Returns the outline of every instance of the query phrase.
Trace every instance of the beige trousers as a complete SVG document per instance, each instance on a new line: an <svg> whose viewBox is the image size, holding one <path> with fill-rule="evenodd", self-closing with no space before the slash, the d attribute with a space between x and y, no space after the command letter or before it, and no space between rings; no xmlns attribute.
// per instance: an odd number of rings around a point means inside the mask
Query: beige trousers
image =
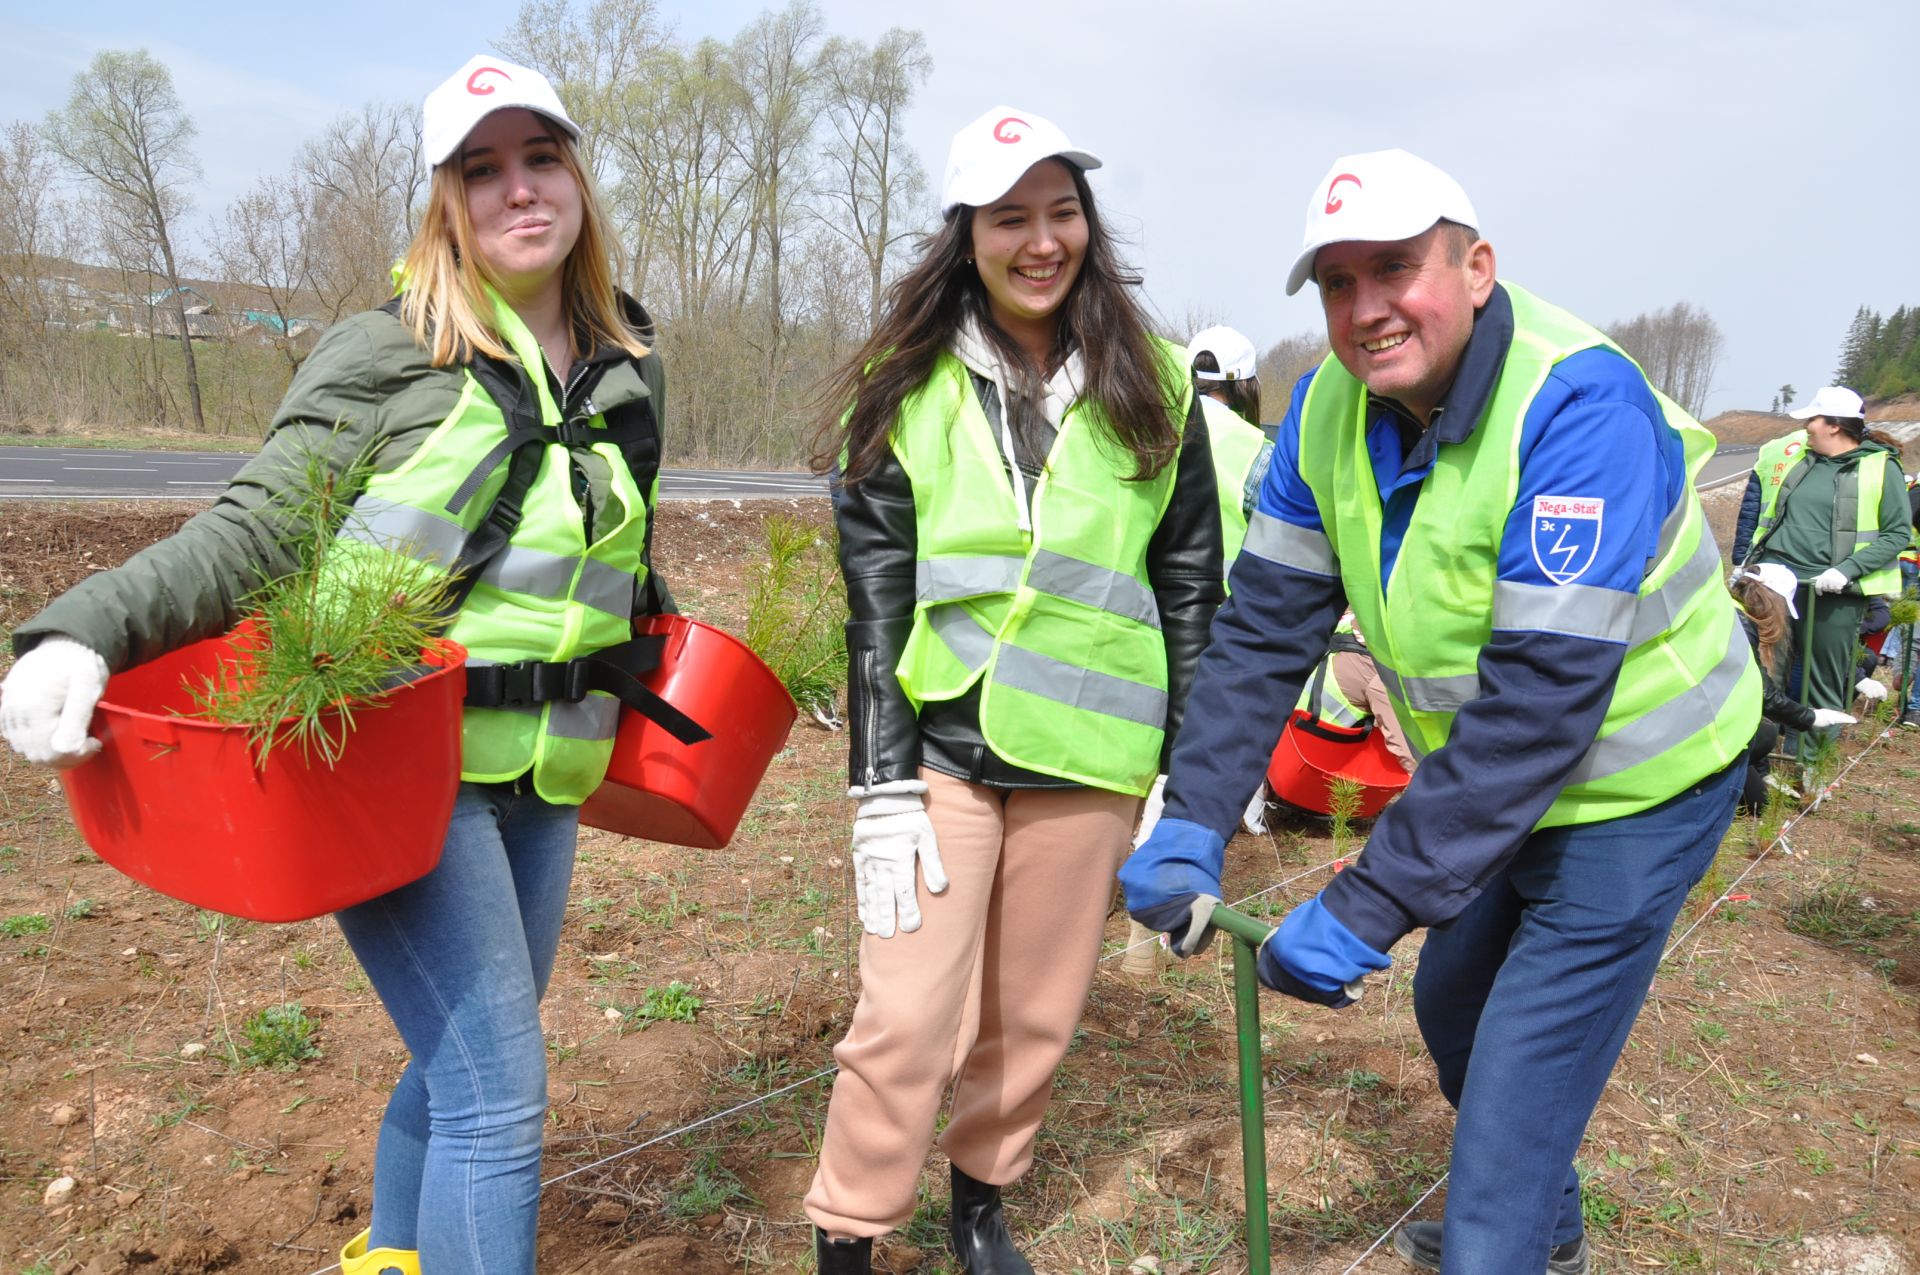
<svg viewBox="0 0 1920 1275"><path fill-rule="evenodd" d="M1416 766L1382 681L1370 656L1360 652L1342 651L1334 654L1331 661L1331 671L1337 685L1348 702L1371 713L1382 732L1389 751L1400 763L1403 769L1411 773Z"/></svg>
<svg viewBox="0 0 1920 1275"><path fill-rule="evenodd" d="M950 885L940 896L919 888L923 927L885 939L863 934L860 955L862 987L847 1037L834 1050L840 1069L832 1091L818 1168L804 1206L813 1223L836 1237L881 1236L911 1217L943 1095L952 1083L949 1121L939 1145L951 1160L976 1180L1003 1186L1026 1171L1056 1070L1067 1049L1089 992L1120 865L1126 853L1140 799L1090 788L999 791L926 770L927 804Z"/></svg>

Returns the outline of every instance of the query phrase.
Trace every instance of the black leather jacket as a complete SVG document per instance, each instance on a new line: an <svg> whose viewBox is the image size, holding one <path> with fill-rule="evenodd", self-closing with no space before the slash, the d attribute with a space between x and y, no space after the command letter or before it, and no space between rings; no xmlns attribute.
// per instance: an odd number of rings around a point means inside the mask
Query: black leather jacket
<svg viewBox="0 0 1920 1275"><path fill-rule="evenodd" d="M894 674L912 626L915 601L916 527L911 481L893 456L860 481L835 492L841 566L848 593L850 777L856 787L914 778L923 763L931 769L995 787L1077 787L1073 782L1024 770L998 757L984 744L978 722L978 687L956 701L929 705L918 718ZM1221 532L1215 479L1205 422L1196 399L1185 426L1173 494L1147 549L1146 569L1159 610L1168 663L1168 709L1165 750L1172 748L1200 651L1205 646L1213 613L1224 597Z"/></svg>

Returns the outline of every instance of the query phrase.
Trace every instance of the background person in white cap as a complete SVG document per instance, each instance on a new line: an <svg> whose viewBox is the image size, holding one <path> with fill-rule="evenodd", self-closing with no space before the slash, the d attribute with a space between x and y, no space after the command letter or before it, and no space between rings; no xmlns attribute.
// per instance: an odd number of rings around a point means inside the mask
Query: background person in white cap
<svg viewBox="0 0 1920 1275"><path fill-rule="evenodd" d="M1898 559L1911 540L1912 526L1898 443L1866 426L1861 396L1842 386L1820 388L1803 408L1789 414L1806 425L1762 446L1745 489L1733 547L1736 563L1773 563L1785 566L1802 582L1800 616L1795 620L1789 658L1796 670L1789 680L1789 692L1815 708L1845 710L1857 695L1883 699L1886 688L1872 678L1858 676L1854 652L1872 599L1897 597L1902 587ZM1811 668L1799 668L1807 623L1812 625ZM1799 736L1800 756L1806 760L1816 735L1810 731Z"/></svg>
<svg viewBox="0 0 1920 1275"><path fill-rule="evenodd" d="M1247 424L1260 427L1260 384L1257 365L1258 354L1251 340L1234 328L1216 324L1197 332L1188 343L1187 354L1198 391L1227 407Z"/></svg>
<svg viewBox="0 0 1920 1275"><path fill-rule="evenodd" d="M313 454L337 472L370 455L375 470L340 531L344 553L399 554L437 575L443 562L458 563L460 609L446 632L470 651L461 783L439 865L420 880L336 915L342 930L412 1054L386 1108L375 1157L371 1223L341 1254L345 1275L532 1275L546 1102L546 1052L538 1008L553 965L574 861L578 805L603 778L620 702L597 692L577 701L515 699L499 694L502 665L559 667L631 653L631 617L670 605L648 553L665 387L646 312L615 289L614 240L573 143L579 132L539 73L487 55L470 60L425 101L423 148L433 171L425 214L405 258L397 300L334 325L296 373L262 448L212 508L119 568L90 577L12 635L20 657L0 693L0 724L15 750L54 767L81 764L98 745L85 730L108 673L230 628L252 587L289 570L302 527L286 517ZM559 583L539 576L542 563L585 560Z"/></svg>
<svg viewBox="0 0 1920 1275"><path fill-rule="evenodd" d="M1351 605L1419 766L1401 797L1376 820L1360 859L1287 916L1260 950L1259 972L1267 986L1338 1008L1407 933L1429 926L1415 981L1415 1011L1445 1094L1458 1110L1444 1223L1414 1222L1396 1235L1396 1250L1413 1264L1462 1275L1589 1269L1573 1156L1658 965L1665 932L1729 826L1759 708L1759 681L1691 481L1714 442L1593 327L1496 277L1494 252L1459 184L1404 150L1343 157L1314 188L1289 288L1318 284L1332 355L1295 387L1260 500L1199 670L1169 776L1165 816L1120 873L1131 914L1191 949L1221 893L1222 847L1344 605Z"/></svg>
<svg viewBox="0 0 1920 1275"><path fill-rule="evenodd" d="M1780 564L1770 563L1738 569L1729 588L1740 610L1740 620L1763 678L1762 718L1747 751L1748 774L1739 806L1744 811L1757 811L1765 805L1773 752L1784 729L1800 732L1855 723L1855 717L1835 709L1811 709L1785 692L1785 681L1792 654L1788 638L1798 613L1794 598L1799 583L1790 569Z"/></svg>
<svg viewBox="0 0 1920 1275"><path fill-rule="evenodd" d="M871 337L828 384L822 459L838 465L840 558L849 598L849 719L853 844L862 926L860 998L843 1042L816 1175L806 1198L821 1272L868 1272L873 1240L909 1219L944 1094L952 1081L950 1115L939 1145L952 1162L951 1236L960 1267L974 1275L1023 1275L1032 1269L1008 1236L999 1189L1025 1172L1053 1080L1089 991L1117 868L1143 797L1155 781L1222 586L1219 512L1207 433L1180 348L1154 337L1084 175L1100 161L1032 112L997 106L955 134L946 171L941 224L891 291Z"/></svg>

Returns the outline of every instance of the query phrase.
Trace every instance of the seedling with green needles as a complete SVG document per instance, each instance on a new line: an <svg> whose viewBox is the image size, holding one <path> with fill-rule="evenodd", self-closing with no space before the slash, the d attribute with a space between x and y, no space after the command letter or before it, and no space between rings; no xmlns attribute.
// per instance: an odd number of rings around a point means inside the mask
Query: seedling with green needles
<svg viewBox="0 0 1920 1275"><path fill-rule="evenodd" d="M290 744L332 766L343 753L356 708L407 679L441 626L453 592L449 576L404 554L338 536L341 525L358 517L351 504L374 470L370 452L337 471L325 450L315 446L304 457L305 471L276 521L297 564L287 574L268 580L240 601L241 612L253 617L252 632L235 640L238 658L190 689L196 713L218 723L249 727L249 743L263 764L270 748Z"/></svg>

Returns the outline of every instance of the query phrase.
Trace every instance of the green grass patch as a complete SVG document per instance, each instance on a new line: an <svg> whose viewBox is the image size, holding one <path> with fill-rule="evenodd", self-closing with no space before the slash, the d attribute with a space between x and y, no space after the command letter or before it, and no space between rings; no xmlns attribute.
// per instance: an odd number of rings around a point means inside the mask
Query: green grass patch
<svg viewBox="0 0 1920 1275"><path fill-rule="evenodd" d="M266 1007L251 1016L242 1024L238 1055L241 1064L248 1067L288 1071L296 1069L301 1062L321 1058L321 1052L313 1040L315 1025L298 1002L289 1002Z"/></svg>

